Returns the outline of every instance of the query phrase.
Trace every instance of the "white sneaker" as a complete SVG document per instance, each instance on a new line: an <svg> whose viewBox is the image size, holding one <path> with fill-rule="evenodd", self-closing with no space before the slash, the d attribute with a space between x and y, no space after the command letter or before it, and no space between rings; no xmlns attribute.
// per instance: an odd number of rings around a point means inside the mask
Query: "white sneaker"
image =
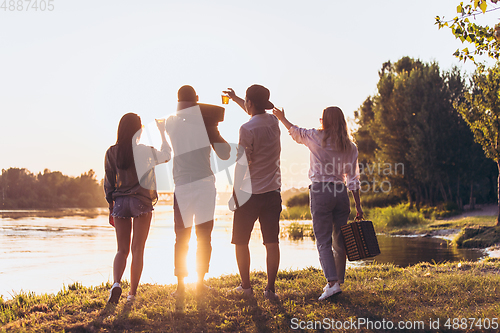
<svg viewBox="0 0 500 333"><path fill-rule="evenodd" d="M110 295L108 301L108 303L118 304L122 291L122 289L119 283L117 282L115 283L114 283L110 291Z"/></svg>
<svg viewBox="0 0 500 333"><path fill-rule="evenodd" d="M232 290L232 291L237 293L242 294L247 297L249 297L253 296L253 291L251 287L246 289L242 287L241 283L240 285Z"/></svg>
<svg viewBox="0 0 500 333"><path fill-rule="evenodd" d="M323 293L318 299L319 300L323 300L328 298L334 295L339 294L342 292L340 288L338 281L337 283L330 287L331 286L327 283L325 287L323 288L324 292Z"/></svg>

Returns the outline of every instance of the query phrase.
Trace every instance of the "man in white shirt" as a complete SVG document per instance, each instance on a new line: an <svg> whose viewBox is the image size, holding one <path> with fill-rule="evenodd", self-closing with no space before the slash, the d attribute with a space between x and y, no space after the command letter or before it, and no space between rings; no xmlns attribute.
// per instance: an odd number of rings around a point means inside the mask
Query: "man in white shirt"
<svg viewBox="0 0 500 333"><path fill-rule="evenodd" d="M209 161L212 147L220 159L227 160L230 155L230 145L221 137L216 125L213 121L203 115L198 101L198 97L193 87L187 85L180 88L178 92L178 105L176 115L169 117L166 122L166 130L170 137L174 153L173 162L173 175L175 187L174 196L174 227L176 238L174 252L174 263L175 269L174 273L178 280L177 295L183 297L185 288L184 279L188 274L186 262L192 225L194 220L197 242L197 254L198 292L203 292L203 284L204 276L208 272L212 249L211 244L211 235L214 223L214 214L216 199L215 177Z"/></svg>

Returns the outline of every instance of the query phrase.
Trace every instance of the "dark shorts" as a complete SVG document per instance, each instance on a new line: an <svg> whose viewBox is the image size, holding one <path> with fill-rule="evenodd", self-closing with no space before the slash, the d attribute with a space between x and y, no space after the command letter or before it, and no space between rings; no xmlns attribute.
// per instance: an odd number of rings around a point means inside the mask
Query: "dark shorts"
<svg viewBox="0 0 500 333"><path fill-rule="evenodd" d="M113 208L112 216L120 218L130 218L139 216L153 211L153 207L152 204L148 205L143 202L139 199L134 197L126 196L116 197Z"/></svg>
<svg viewBox="0 0 500 333"><path fill-rule="evenodd" d="M256 220L259 219L262 236L264 244L279 243L279 234L280 230L279 225L280 215L282 208L281 194L277 191L272 191L261 194L252 194L249 200L244 204L235 210L233 222L232 243L238 245L245 245L249 243L250 237Z"/></svg>

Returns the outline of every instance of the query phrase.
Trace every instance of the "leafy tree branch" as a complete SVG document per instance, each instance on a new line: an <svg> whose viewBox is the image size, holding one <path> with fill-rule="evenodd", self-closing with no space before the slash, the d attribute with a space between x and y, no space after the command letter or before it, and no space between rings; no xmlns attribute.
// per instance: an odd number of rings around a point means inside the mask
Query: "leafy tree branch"
<svg viewBox="0 0 500 333"><path fill-rule="evenodd" d="M493 27L480 25L471 20L480 15L484 15L493 11L499 10L500 6L495 6L499 0L470 0L468 4L460 3L457 7L457 17L446 21L444 17L436 16L436 23L440 29L444 27L450 28L452 33L456 39L460 39L462 43L466 43L471 46L461 49L457 49L454 54L458 58L463 61L470 60L476 63L475 56L479 56L486 55L492 59L499 60L500 52L500 23Z"/></svg>

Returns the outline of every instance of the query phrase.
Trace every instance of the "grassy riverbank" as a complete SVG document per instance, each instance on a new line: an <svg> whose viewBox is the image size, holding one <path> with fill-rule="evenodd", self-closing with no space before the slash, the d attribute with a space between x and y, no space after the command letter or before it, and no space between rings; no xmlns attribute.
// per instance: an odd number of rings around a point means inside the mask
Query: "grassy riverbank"
<svg viewBox="0 0 500 333"><path fill-rule="evenodd" d="M459 215L440 220L433 218L426 218L424 213L408 209L407 205L403 204L379 208L373 208L365 210L366 219L373 221L376 232L392 235L421 235L446 237L453 236L453 241L457 246L465 248L484 248L500 244L500 227L496 226L496 215L492 216L484 215L463 217ZM294 239L298 239L309 236L313 237L311 223L306 221L311 219L308 206L296 206L282 212L282 219L293 220L298 220L302 222L293 222L289 225L285 226L285 234ZM443 210L438 212L444 216L452 211ZM351 209L351 221L354 216L354 209Z"/></svg>
<svg viewBox="0 0 500 333"><path fill-rule="evenodd" d="M390 234L424 234L428 233L432 234L439 233L444 230L450 230L456 232L466 227L481 226L486 226L493 227L496 223L496 216L471 216L467 217L458 217L445 220L425 220L421 223L413 225L409 225L384 231Z"/></svg>
<svg viewBox="0 0 500 333"><path fill-rule="evenodd" d="M296 271L279 271L277 290L281 297L281 302L274 304L264 299L262 293L265 283L265 274L259 271L252 274L255 298L245 299L229 291L240 283L238 277L234 275L211 279L207 283L214 288L201 298L196 297L193 290L189 290L184 305L177 301L170 295L176 286L170 285L141 285L134 305L127 307L123 296L118 306L106 305L109 285L88 288L75 284L54 295L19 294L11 301L0 303L0 316L2 331L85 332L139 332L143 331L180 332L291 332L293 323L328 320L357 321L362 318L372 321L391 321L396 325L401 321L424 322L426 331L438 331L429 329L429 319L440 319L440 328L444 331L447 318L500 318L500 259L491 259L481 262L446 263L437 265L420 264L406 268L398 268L391 265L370 265L366 267L348 269L343 293L325 302L316 301L325 283L321 270L312 268ZM124 286L124 295L128 291L128 286ZM478 326L471 331L482 331Z"/></svg>

